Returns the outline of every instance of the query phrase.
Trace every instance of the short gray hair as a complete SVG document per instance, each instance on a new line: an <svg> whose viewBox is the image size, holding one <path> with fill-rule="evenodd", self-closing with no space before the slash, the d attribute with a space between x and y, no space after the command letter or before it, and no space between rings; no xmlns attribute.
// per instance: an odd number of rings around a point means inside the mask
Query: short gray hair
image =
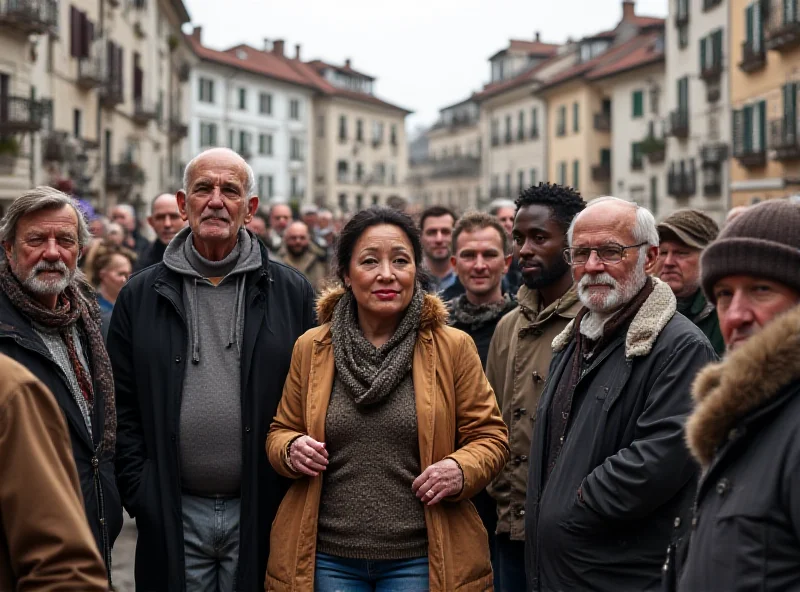
<svg viewBox="0 0 800 592"><path fill-rule="evenodd" d="M136 219L136 210L132 205L128 204L121 203L113 206L111 209L112 213L115 210L122 210L135 219Z"/></svg>
<svg viewBox="0 0 800 592"><path fill-rule="evenodd" d="M489 214L496 217L500 209L507 208L511 208L512 210L516 210L516 206L514 200L500 198L492 201L489 205Z"/></svg>
<svg viewBox="0 0 800 592"><path fill-rule="evenodd" d="M572 244L574 226L578 219L592 207L601 203L608 202L614 202L623 204L631 208L635 213L635 224L632 232L634 239L637 243L647 243L643 248L652 247L658 247L660 243L659 236L655 219L652 213L645 208L635 203L619 198L612 196L603 196L589 202L584 210L574 217L570 225L567 233L568 243L571 248Z"/></svg>
<svg viewBox="0 0 800 592"><path fill-rule="evenodd" d="M247 175L247 181L245 189L245 198L250 198L255 194L256 186L256 182L254 173L252 167L235 151L225 147L218 147L216 148L210 148L200 153L191 160L185 167L183 175L183 189L184 193L188 194L189 188L189 176L197 161L207 153L213 150L218 150L227 152L240 158Z"/></svg>
<svg viewBox="0 0 800 592"><path fill-rule="evenodd" d="M6 214L0 221L0 243L11 243L15 241L18 222L24 215L43 210L54 210L69 206L75 211L78 223L78 242L81 249L92 239L91 235L84 215L70 196L54 188L47 186L39 186L25 192L10 205Z"/></svg>

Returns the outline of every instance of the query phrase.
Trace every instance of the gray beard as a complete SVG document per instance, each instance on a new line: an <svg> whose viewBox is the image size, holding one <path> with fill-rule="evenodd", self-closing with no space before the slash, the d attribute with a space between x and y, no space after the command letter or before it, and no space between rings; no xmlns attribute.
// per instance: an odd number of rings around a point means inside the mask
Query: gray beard
<svg viewBox="0 0 800 592"><path fill-rule="evenodd" d="M580 325L580 333L592 341L597 341L603 336L604 326L614 313L606 314L590 311L582 318Z"/></svg>

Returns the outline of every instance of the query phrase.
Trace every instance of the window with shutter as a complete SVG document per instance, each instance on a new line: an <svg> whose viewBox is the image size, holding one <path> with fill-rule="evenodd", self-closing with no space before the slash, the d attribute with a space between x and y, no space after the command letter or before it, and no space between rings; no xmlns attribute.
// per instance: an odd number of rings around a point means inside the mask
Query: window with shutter
<svg viewBox="0 0 800 592"><path fill-rule="evenodd" d="M91 46L94 36L94 25L87 17L84 12L82 15L82 35L81 58L90 58Z"/></svg>
<svg viewBox="0 0 800 592"><path fill-rule="evenodd" d="M757 109L758 119L758 152L762 152L766 150L766 135L767 131L766 118L766 101L761 101L758 105L758 111Z"/></svg>
<svg viewBox="0 0 800 592"><path fill-rule="evenodd" d="M574 160L573 163L573 186L572 184L573 189L578 190L580 182L579 179L579 173L580 165L578 160Z"/></svg>
<svg viewBox="0 0 800 592"><path fill-rule="evenodd" d="M71 57L79 57L80 55L81 32L80 13L74 6L70 6L70 53Z"/></svg>
<svg viewBox="0 0 800 592"><path fill-rule="evenodd" d="M635 118L643 117L644 113L643 102L644 97L643 95L643 91L639 90L633 92L632 97L632 117Z"/></svg>
<svg viewBox="0 0 800 592"><path fill-rule="evenodd" d="M723 55L723 33L722 28L716 32L712 35L713 43L714 64L721 64Z"/></svg>
<svg viewBox="0 0 800 592"><path fill-rule="evenodd" d="M707 57L707 49L706 38L701 38L699 42L699 48L700 50L699 54L700 58L700 71L702 72L706 69Z"/></svg>
<svg viewBox="0 0 800 592"><path fill-rule="evenodd" d="M576 101L573 105L573 131L577 133L579 130L579 105Z"/></svg>
<svg viewBox="0 0 800 592"><path fill-rule="evenodd" d="M763 46L764 38L764 34L760 0L758 0L752 5L753 15L753 48L759 52Z"/></svg>

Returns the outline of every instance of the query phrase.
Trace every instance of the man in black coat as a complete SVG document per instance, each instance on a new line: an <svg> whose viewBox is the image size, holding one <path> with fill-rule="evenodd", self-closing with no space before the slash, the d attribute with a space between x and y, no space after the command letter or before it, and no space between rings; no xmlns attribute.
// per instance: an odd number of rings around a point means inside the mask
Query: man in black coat
<svg viewBox="0 0 800 592"><path fill-rule="evenodd" d="M114 474L114 457L116 434L116 418L114 388L111 365L104 346L100 326L100 312L95 295L76 268L81 249L91 239L86 223L68 195L48 187L37 187L16 199L0 223L0 240L4 248L0 260L0 351L24 366L52 392L66 419L72 444L72 451L80 482L87 519L111 580L111 549L122 527L122 508Z"/></svg>
<svg viewBox="0 0 800 592"><path fill-rule="evenodd" d="M135 573L137 590L174 592L212 589L253 592L263 589L269 546L270 527L286 486L269 465L264 449L268 428L277 408L295 340L313 325L313 289L300 273L269 258L266 248L243 227L256 211L258 199L252 195L254 175L245 161L231 150L220 148L203 152L187 165L187 188L177 193L181 216L190 223L169 243L163 262L135 274L119 294L107 339L118 392L118 480L124 505L136 519L138 532Z"/></svg>
<svg viewBox="0 0 800 592"><path fill-rule="evenodd" d="M554 355L548 382L537 409L531 447L528 492L526 500L526 568L529 590L540 592L576 590L645 592L660 589L663 558L671 537L675 517L690 507L696 469L683 440L684 421L690 410L690 386L697 371L717 357L709 341L697 327L676 311L676 299L668 285L648 277L645 269L658 255L658 235L652 214L634 204L614 198L602 198L590 203L573 221L568 234L569 247L565 252L584 308L553 342Z"/></svg>
<svg viewBox="0 0 800 592"><path fill-rule="evenodd" d="M800 590L800 415L800 220L800 205L778 199L753 206L730 222L702 256L702 287L708 299L716 305L722 333L728 352L724 361L704 369L694 384L695 409L687 422L687 439L692 452L704 470L699 484L688 553L678 587L680 591L729 592L757 590ZM680 571L680 553L671 553L664 572L670 575ZM667 590L675 582L667 580Z"/></svg>

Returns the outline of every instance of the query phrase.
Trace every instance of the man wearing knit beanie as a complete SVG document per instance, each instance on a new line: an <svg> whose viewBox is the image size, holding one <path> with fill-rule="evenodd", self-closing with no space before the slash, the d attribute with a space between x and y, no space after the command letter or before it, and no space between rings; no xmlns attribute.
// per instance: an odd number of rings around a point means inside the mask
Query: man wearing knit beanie
<svg viewBox="0 0 800 592"><path fill-rule="evenodd" d="M694 209L683 209L675 212L661 222L658 226L660 243L659 252L660 269L657 276L670 286L677 300L677 310L692 321L707 337L718 354L722 354L725 348L714 306L706 300L700 286L700 257L704 249L717 237L719 230L717 223L702 211Z"/></svg>
<svg viewBox="0 0 800 592"><path fill-rule="evenodd" d="M800 519L797 502L800 498L800 439L796 438L800 425L800 231L800 205L775 199L749 208L730 222L701 258L702 287L709 299L716 304L727 353L722 363L708 365L697 377L693 386L694 410L686 423L686 440L703 473L697 491L692 534L678 587L680 591L800 590Z"/></svg>

